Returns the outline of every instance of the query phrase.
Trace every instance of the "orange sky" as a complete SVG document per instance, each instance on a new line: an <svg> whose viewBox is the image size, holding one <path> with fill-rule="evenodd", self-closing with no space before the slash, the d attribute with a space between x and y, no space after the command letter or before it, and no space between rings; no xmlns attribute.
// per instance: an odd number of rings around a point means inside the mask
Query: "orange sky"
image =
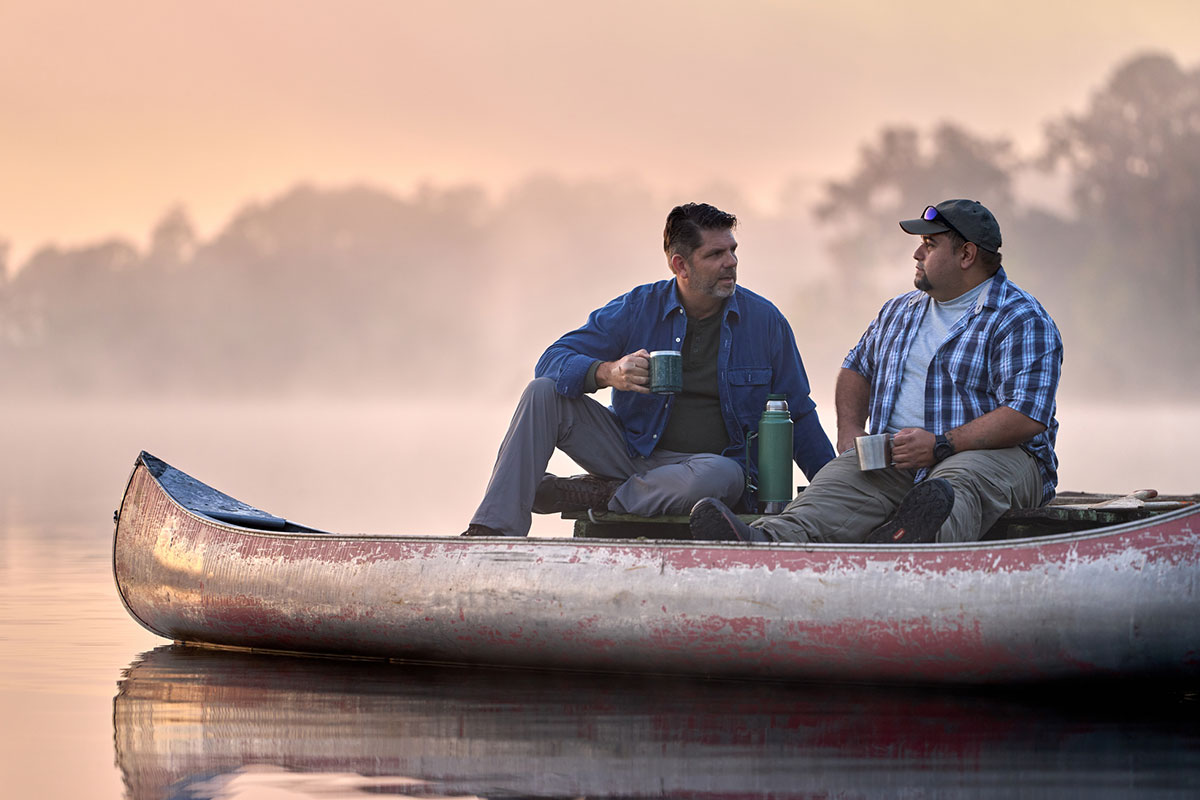
<svg viewBox="0 0 1200 800"><path fill-rule="evenodd" d="M856 1L745 0L741 3L670 0L452 2L257 0L151 3L138 0L0 2L0 176L0 239L11 243L10 267L44 243L77 244L117 233L139 242L170 205L184 204L203 233L210 233L247 201L270 197L305 179L328 185L365 181L405 193L420 183L481 181L497 192L535 171L601 179L619 175L689 197L709 182L737 183L756 201L770 203L786 180L841 177L853 166L857 149L886 123L958 122L976 133L1014 138L1024 150L1036 145L1045 121L1083 105L1119 62L1144 49L1165 50L1189 68L1200 67L1200 5L1192 0L1091 3L1017 0L987 6Z"/></svg>

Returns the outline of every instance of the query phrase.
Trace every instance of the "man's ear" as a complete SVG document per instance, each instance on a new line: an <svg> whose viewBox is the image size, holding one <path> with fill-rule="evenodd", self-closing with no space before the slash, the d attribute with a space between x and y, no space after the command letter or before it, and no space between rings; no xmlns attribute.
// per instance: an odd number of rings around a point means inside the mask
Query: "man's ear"
<svg viewBox="0 0 1200 800"><path fill-rule="evenodd" d="M965 242L960 253L960 267L964 270L970 269L976 262L978 254L978 248L976 244L972 242Z"/></svg>
<svg viewBox="0 0 1200 800"><path fill-rule="evenodd" d="M684 278L688 277L688 266L687 261L680 253L673 253L669 259L669 266L671 270L677 277Z"/></svg>

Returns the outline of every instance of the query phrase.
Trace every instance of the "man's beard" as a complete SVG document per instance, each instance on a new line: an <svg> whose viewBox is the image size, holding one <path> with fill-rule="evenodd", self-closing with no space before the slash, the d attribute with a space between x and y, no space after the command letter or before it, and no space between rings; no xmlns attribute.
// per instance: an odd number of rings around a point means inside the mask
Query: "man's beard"
<svg viewBox="0 0 1200 800"><path fill-rule="evenodd" d="M734 277L734 284L726 288L720 283L720 279L728 276L720 276L710 285L705 288L705 293L711 296L721 299L727 299L733 296L736 290L736 273L731 277Z"/></svg>

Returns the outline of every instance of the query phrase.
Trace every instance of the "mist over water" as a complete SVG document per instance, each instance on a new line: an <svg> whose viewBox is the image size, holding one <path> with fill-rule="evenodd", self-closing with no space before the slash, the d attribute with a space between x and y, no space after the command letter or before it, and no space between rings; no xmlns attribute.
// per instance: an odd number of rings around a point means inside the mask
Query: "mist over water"
<svg viewBox="0 0 1200 800"><path fill-rule="evenodd" d="M111 520L137 453L144 449L238 499L306 525L339 532L456 534L463 530L485 487L517 394L496 393L485 401L301 402L116 403L52 404L12 408L19 423L0 432L0 445L10 457L0 466L4 519L14 525L64 524L89 530L100 539L110 534ZM1146 487L1173 494L1196 493L1193 455L1200 443L1200 409L1193 406L1144 404L1134 425L1125 406L1116 403L1065 406L1059 446L1061 490L1123 493ZM570 535L570 524L554 516L535 516L534 535ZM565 455L557 452L549 468L560 475L581 471ZM830 397L816 397L826 433L834 434ZM797 468L796 482L805 483Z"/></svg>

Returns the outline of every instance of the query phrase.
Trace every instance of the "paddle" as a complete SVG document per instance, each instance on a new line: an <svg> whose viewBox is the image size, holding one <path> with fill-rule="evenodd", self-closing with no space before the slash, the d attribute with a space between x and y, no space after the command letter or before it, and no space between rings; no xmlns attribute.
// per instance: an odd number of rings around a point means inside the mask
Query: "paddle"
<svg viewBox="0 0 1200 800"><path fill-rule="evenodd" d="M1143 508L1146 500L1150 500L1158 496L1158 491L1154 489L1141 489L1120 497L1115 498L1088 506L1091 508L1097 509L1102 508L1108 509L1127 508Z"/></svg>

